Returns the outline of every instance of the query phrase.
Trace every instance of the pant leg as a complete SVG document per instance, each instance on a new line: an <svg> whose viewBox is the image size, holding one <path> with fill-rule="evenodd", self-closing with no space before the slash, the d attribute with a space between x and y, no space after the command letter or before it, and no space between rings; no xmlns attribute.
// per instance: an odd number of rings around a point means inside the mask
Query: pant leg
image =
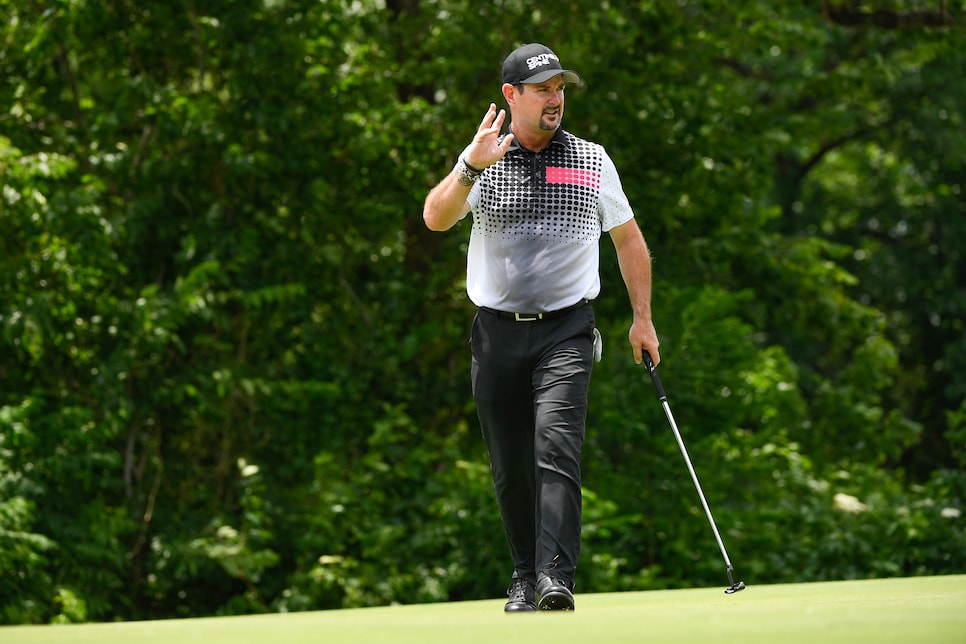
<svg viewBox="0 0 966 644"><path fill-rule="evenodd" d="M531 323L511 321L480 312L475 319L471 336L473 393L484 439L488 450L495 493L517 577L530 577L548 573L572 585L580 549L581 518L580 455L585 432L588 389L593 362L594 309L588 304L563 317Z"/></svg>
<svg viewBox="0 0 966 644"><path fill-rule="evenodd" d="M477 314L471 334L472 362L472 386L483 437L488 451L495 495L514 567L514 577L535 579L536 523L536 488L534 468L534 416L528 353L528 333L525 324L499 318L485 312Z"/></svg>
<svg viewBox="0 0 966 644"><path fill-rule="evenodd" d="M547 325L540 359L533 371L532 379L534 395L537 522L536 568L538 576L549 575L566 582L572 587L579 555L582 523L581 468L581 452L585 433L589 386L593 363L593 339L594 313L588 305L561 319L559 324Z"/></svg>

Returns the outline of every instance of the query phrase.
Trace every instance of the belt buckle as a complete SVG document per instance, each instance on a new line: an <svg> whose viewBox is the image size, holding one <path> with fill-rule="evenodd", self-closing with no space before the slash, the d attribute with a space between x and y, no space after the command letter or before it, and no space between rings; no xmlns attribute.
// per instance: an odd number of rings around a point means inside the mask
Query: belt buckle
<svg viewBox="0 0 966 644"><path fill-rule="evenodd" d="M514 316L515 321L521 322L525 322L536 321L542 319L543 314L529 315L515 313Z"/></svg>

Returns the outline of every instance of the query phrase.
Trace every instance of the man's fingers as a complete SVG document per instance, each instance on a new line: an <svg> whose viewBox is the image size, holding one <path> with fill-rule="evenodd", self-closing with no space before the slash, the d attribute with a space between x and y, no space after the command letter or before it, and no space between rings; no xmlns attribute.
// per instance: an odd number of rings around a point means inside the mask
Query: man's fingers
<svg viewBox="0 0 966 644"><path fill-rule="evenodd" d="M500 145L501 150L505 153L509 147L512 143L514 138L514 134L512 132L507 134L503 140Z"/></svg>
<svg viewBox="0 0 966 644"><path fill-rule="evenodd" d="M659 342L652 329L642 328L636 322L632 326L628 334L629 339L632 349L633 356L636 364L641 364L644 360L643 355L645 351L650 355L652 360L655 365L659 364L660 360L660 356L658 350Z"/></svg>
<svg viewBox="0 0 966 644"><path fill-rule="evenodd" d="M651 359L655 366L660 363L660 354L656 347L649 348L641 345L633 345L633 355L636 364L642 364L644 352L645 350L651 357Z"/></svg>
<svg viewBox="0 0 966 644"><path fill-rule="evenodd" d="M500 159L508 149L514 138L511 132L503 140L497 144L498 138L507 115L506 109L497 111L495 103L491 103L480 124L472 145L472 152L467 154L466 162L482 168L486 167Z"/></svg>
<svg viewBox="0 0 966 644"><path fill-rule="evenodd" d="M491 103L479 126L478 131L482 131L490 128L492 123L493 123L496 112L496 107L494 103Z"/></svg>
<svg viewBox="0 0 966 644"><path fill-rule="evenodd" d="M502 128L506 115L505 110L501 110L497 114L495 105L491 103L490 108L480 125L477 133L476 140L482 140L491 137L498 136Z"/></svg>

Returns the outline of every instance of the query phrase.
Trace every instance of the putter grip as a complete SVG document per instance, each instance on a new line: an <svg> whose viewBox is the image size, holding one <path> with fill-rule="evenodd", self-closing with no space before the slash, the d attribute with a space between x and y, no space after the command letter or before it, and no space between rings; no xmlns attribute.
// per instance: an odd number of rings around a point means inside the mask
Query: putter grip
<svg viewBox="0 0 966 644"><path fill-rule="evenodd" d="M661 380L656 370L656 366L653 361L648 351L644 350L643 353L643 360L650 374L653 383L658 395L659 400L663 402L667 399Z"/></svg>

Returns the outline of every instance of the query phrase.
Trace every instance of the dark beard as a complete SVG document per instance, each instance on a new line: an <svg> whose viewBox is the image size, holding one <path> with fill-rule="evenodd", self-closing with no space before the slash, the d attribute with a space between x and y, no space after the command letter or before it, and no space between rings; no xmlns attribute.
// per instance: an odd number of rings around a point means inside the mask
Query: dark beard
<svg viewBox="0 0 966 644"><path fill-rule="evenodd" d="M555 131L560 125L560 121L559 117L556 125L550 125L542 116L539 121L538 125L541 130L548 131Z"/></svg>

